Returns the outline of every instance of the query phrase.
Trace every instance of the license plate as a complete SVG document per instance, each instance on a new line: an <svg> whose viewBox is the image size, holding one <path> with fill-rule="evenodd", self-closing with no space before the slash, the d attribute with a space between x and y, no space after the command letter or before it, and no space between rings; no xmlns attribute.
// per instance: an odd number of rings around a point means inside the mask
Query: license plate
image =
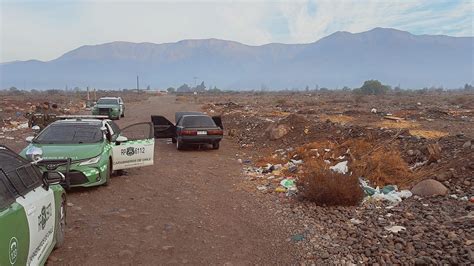
<svg viewBox="0 0 474 266"><path fill-rule="evenodd" d="M197 135L207 135L207 131L197 131Z"/></svg>

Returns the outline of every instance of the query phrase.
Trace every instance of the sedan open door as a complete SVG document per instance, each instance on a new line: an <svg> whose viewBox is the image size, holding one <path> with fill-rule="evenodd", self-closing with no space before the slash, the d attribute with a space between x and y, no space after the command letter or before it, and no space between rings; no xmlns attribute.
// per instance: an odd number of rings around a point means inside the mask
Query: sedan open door
<svg viewBox="0 0 474 266"><path fill-rule="evenodd" d="M166 118L162 116L156 115L151 115L151 120L153 124L154 130L154 137L157 138L175 138L176 134L176 129L175 125Z"/></svg>

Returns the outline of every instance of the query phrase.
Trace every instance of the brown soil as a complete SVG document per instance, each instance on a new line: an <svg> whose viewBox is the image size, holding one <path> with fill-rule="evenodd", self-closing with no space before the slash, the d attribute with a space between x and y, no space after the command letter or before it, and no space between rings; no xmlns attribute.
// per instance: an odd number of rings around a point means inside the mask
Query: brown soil
<svg viewBox="0 0 474 266"><path fill-rule="evenodd" d="M74 190L68 193L68 202L72 204L68 210L68 227L64 246L54 251L49 260L50 264L84 265L147 264L258 264L293 263L297 259L293 256L292 248L285 239L289 237L288 231L276 223L275 215L261 205L246 192L237 189L236 183L240 181L241 167L235 158L236 148L234 144L224 139L220 150L189 150L180 152L166 140L157 140L155 147L155 162L153 166L129 170L125 175L113 177L110 186L91 189ZM172 119L175 111L198 110L198 106L181 100L177 102L173 96L151 97L144 102L127 105L127 117L117 122L122 126L141 121L149 121L151 114L163 114Z"/></svg>

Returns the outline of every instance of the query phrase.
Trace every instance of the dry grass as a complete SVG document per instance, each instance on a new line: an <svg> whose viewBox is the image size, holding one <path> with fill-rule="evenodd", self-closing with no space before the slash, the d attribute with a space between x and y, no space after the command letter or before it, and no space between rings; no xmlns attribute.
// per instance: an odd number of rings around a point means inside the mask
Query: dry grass
<svg viewBox="0 0 474 266"><path fill-rule="evenodd" d="M267 113L263 116L274 117L286 117L290 115L292 113L287 112L277 111L273 111L268 113Z"/></svg>
<svg viewBox="0 0 474 266"><path fill-rule="evenodd" d="M383 120L383 121L375 123L374 125L377 127L381 128L385 128L404 129L410 129L419 127L420 125L417 123L404 120L397 121L387 120Z"/></svg>
<svg viewBox="0 0 474 266"><path fill-rule="evenodd" d="M358 205L361 201L363 197L363 192L359 184L358 178L353 175L345 175L334 173L333 171L326 169L315 169L303 177L299 184L305 198L319 205L332 206L338 205L343 206L351 206Z"/></svg>
<svg viewBox="0 0 474 266"><path fill-rule="evenodd" d="M422 137L428 139L437 139L449 135L449 133L440 131L432 130L422 130L410 129L409 132L412 136L417 136Z"/></svg>
<svg viewBox="0 0 474 266"><path fill-rule="evenodd" d="M391 184L399 185L405 183L409 180L414 178L413 172L410 170L408 165L402 158L399 151L394 149L387 149L383 148L374 152L365 158L360 158L362 159L353 161L351 165L354 172L357 176L361 176L369 180L373 184L380 186L383 186Z"/></svg>
<svg viewBox="0 0 474 266"><path fill-rule="evenodd" d="M410 169L408 165L403 159L397 146L389 143L376 143L366 139L358 138L360 139L351 139L340 144L329 141L313 142L297 148L289 155L292 156L296 154L302 158L304 162L303 168L305 173L317 173L320 175L330 168L329 166L334 165L338 162L346 160L348 161L349 170L354 178L362 177L366 178L373 184L380 186L391 184L396 185L408 184L410 180L414 180L420 173L415 174ZM323 180L319 176L317 180Z"/></svg>
<svg viewBox="0 0 474 266"><path fill-rule="evenodd" d="M263 157L259 159L258 160L255 164L258 167L264 167L268 164L276 165L277 164L282 164L286 163L280 156L272 155L271 156Z"/></svg>

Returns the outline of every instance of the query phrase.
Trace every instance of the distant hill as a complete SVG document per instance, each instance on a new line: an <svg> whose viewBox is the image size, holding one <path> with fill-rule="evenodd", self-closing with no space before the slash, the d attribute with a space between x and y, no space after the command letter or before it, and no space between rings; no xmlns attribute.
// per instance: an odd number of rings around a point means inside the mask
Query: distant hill
<svg viewBox="0 0 474 266"><path fill-rule="evenodd" d="M0 64L0 88L8 88L12 86L44 89L48 88L81 87L89 86L99 88L134 88L137 73L142 87L147 86L165 88L172 86L176 87L186 82L192 85L194 77L198 77L198 81L204 80L206 84L227 89L259 89L263 86L274 89L314 87L359 87L366 79L377 79L387 84L396 85L400 84L402 88L417 88L428 86L460 87L467 83L473 83L473 75L474 38L426 35L414 35L408 32L384 28L376 28L370 31L359 33L337 32L315 42L307 44L278 44L274 43L260 46L251 46L232 41L214 39L190 40L162 44L146 43L115 42L97 45L86 45L71 51L53 60L45 62L34 60L13 62Z"/></svg>

